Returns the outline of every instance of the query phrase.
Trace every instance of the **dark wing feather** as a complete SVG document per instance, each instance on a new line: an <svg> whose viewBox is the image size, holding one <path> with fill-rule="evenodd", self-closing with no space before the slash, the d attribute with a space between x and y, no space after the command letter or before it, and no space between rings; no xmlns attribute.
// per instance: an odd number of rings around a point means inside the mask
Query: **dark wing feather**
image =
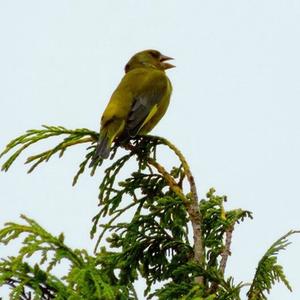
<svg viewBox="0 0 300 300"><path fill-rule="evenodd" d="M161 100L163 96L166 91L167 86L166 84L166 80L161 80L157 82L153 81L146 82L148 84L144 87L143 92L135 96L132 107L127 120L126 127L126 131L131 138L137 135L147 117L151 111Z"/></svg>

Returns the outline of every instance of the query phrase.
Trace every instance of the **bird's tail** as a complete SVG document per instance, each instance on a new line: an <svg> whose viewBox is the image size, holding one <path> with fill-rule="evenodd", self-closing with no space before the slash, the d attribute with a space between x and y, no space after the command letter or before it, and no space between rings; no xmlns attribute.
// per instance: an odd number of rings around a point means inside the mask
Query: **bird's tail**
<svg viewBox="0 0 300 300"><path fill-rule="evenodd" d="M109 155L111 146L111 141L108 136L107 132L100 132L99 139L97 143L96 149L91 162L90 166L92 166L100 159L107 159Z"/></svg>
<svg viewBox="0 0 300 300"><path fill-rule="evenodd" d="M108 158L110 151L111 143L109 139L107 134L101 134L100 132L100 135L97 146L96 145L96 150L95 155L99 158L105 159Z"/></svg>
<svg viewBox="0 0 300 300"><path fill-rule="evenodd" d="M96 148L95 153L92 159L90 166L92 166L100 159L108 159L112 144L115 139L124 128L125 121L121 120L115 120L115 121L108 124L108 126L103 127L100 132L99 139Z"/></svg>

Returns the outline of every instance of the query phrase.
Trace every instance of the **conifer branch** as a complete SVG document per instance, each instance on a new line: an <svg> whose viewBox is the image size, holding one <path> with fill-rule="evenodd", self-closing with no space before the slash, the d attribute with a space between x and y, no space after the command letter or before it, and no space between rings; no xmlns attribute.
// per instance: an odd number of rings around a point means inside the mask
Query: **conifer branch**
<svg viewBox="0 0 300 300"><path fill-rule="evenodd" d="M12 152L12 153L2 166L1 171L8 171L12 164L21 153L25 151L28 147L36 143L49 138L56 137L62 135L68 135L60 143L53 148L33 156L28 157L26 163L28 164L32 163L32 165L28 171L28 173L32 172L37 166L43 162L47 162L54 154L59 153L59 157L62 157L67 148L79 144L96 141L99 133L83 128L84 129L69 130L61 126L50 126L42 125L43 129L37 130L29 130L24 134L16 138L9 143L6 147L2 153L0 153L0 158L7 154L8 152Z"/></svg>
<svg viewBox="0 0 300 300"><path fill-rule="evenodd" d="M151 158L147 158L148 163L156 168L158 172L162 175L168 184L171 190L182 200L185 205L188 205L188 200L184 194L183 194L182 190L178 185L172 176L167 172L163 166L153 159Z"/></svg>
<svg viewBox="0 0 300 300"><path fill-rule="evenodd" d="M203 245L201 223L202 225L202 218L201 213L199 207L199 203L197 191L195 181L188 164L185 158L179 149L173 144L165 138L150 136L146 136L158 140L158 142L167 146L174 152L180 161L190 186L190 201L186 201L186 197L184 195L180 198L183 200L188 212L192 225L193 230L194 248L194 258L196 262L203 266L204 262L204 250ZM173 180L168 179L171 187L176 190L180 188L171 181ZM203 277L197 277L196 282L203 284ZM166 180L168 177L166 175Z"/></svg>
<svg viewBox="0 0 300 300"><path fill-rule="evenodd" d="M98 227L102 228L95 247L95 256L90 256L86 250L72 249L64 245L64 235L53 236L32 219L22 216L26 224L7 223L0 231L0 243L6 244L26 234L18 255L0 262L0 285L9 285L12 289L12 300L47 299L73 299L138 300L132 283L140 276L145 277L147 286L145 293L150 298L157 297L161 300L178 299L229 300L240 300L240 291L246 284L234 284L232 277L225 279L225 271L231 248L232 234L236 224L248 217L252 218L251 212L240 209L226 211L223 204L226 200L226 196L217 196L214 189L210 189L206 199L199 201L194 177L184 156L173 144L164 138L152 136L141 136L130 140L127 144L121 144L117 141L112 148L110 158L113 162L104 172L104 177L100 186L99 201L99 211L93 219L91 237L94 237ZM69 147L90 142L85 156L73 180L74 185L89 165L94 154L98 133L87 129L69 130L61 126L43 126L42 130L31 130L10 142L0 156L11 154L3 164L2 170L7 171L19 155L31 145L49 138L63 136L62 140L54 147L35 155L28 157L26 163L31 164L29 173L56 154L61 157ZM291 231L274 243L259 262L254 278L247 295L249 300L265 300L268 292L276 281L281 281L290 289L289 285L281 266L277 264L277 254L289 244L286 238L297 231ZM157 160L157 149L160 145L168 147L179 160L169 171ZM60 263L63 258L70 262L70 271L60 280L51 274L53 267ZM124 167L132 158L136 158L137 164L136 170L124 180L120 181ZM109 251L102 247L97 251L105 234L111 249L117 248L117 252ZM38 254L41 258L40 263L32 267L25 259ZM188 239L188 225L190 221L193 229L193 244ZM119 147L126 148L127 154L115 159ZM101 159L91 167L91 176L102 163ZM153 283L167 281L160 289L153 290ZM188 192L184 191L184 180L188 183ZM41 269L40 265L44 265L46 270Z"/></svg>
<svg viewBox="0 0 300 300"><path fill-rule="evenodd" d="M106 224L101 226L103 229L96 242L94 249L94 253L96 254L97 250L102 239L107 230L110 230L112 227L112 225L118 217L119 217L125 212L129 210L129 209L137 204L137 202L134 202L130 204L122 209L115 211L115 216L110 219Z"/></svg>
<svg viewBox="0 0 300 300"><path fill-rule="evenodd" d="M251 285L249 290L247 294L249 300L267 300L266 293L269 293L272 287L276 281L279 282L281 281L290 291L293 291L283 271L282 266L277 263L277 258L279 251L284 250L290 243L287 238L296 233L300 233L300 231L295 231L291 230L276 241L270 247L259 262Z"/></svg>
<svg viewBox="0 0 300 300"><path fill-rule="evenodd" d="M158 139L159 142L169 147L176 155L181 162L184 170L184 172L190 185L190 190L193 197L198 204L198 197L197 190L195 182L194 177L191 172L190 168L187 162L187 161L181 151L172 143L166 139L161 137L153 136L146 136L148 137L156 139Z"/></svg>

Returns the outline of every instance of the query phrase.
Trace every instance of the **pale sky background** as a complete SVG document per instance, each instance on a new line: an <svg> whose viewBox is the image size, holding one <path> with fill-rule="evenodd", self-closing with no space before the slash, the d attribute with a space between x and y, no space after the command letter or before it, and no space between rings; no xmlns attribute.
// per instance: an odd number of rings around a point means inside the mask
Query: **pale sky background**
<svg viewBox="0 0 300 300"><path fill-rule="evenodd" d="M254 220L247 220L234 231L233 247L227 273L239 281L251 281L257 263L267 248L279 237L291 229L300 229L299 211L300 207L299 185L300 167L300 101L300 2L295 0L219 1L140 1L136 0L102 1L72 1L60 0L44 1L0 0L0 79L1 127L0 148L4 148L5 144L28 129L39 128L41 124L60 125L70 128L86 127L98 131L100 116L112 92L122 77L124 65L135 52L152 47L174 58L177 68L168 71L174 90L169 111L152 133L171 139L187 157L197 182L201 199L210 187L215 187L218 193L228 195L228 208L244 208L254 212ZM85 152L85 147L78 147L66 153L63 159L55 159L37 169L32 175L27 175L23 154L8 173L0 173L1 201L0 223L17 219L21 212L33 218L52 233L65 232L66 243L73 247L93 249L94 242L89 239L92 216L96 215L98 187L102 174L100 169L95 177L83 176L76 187L71 186L72 178ZM300 299L300 236L294 236L288 250L279 256L294 290L293 294L281 285L276 285L268 299ZM54 143L28 148L27 155L34 154ZM1 257L15 252L15 246L7 249L1 246Z"/></svg>

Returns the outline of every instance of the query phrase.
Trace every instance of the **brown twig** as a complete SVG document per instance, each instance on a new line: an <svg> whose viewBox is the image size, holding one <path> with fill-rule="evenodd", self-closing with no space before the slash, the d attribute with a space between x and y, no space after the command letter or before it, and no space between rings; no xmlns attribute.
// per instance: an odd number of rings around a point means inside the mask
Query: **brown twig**
<svg viewBox="0 0 300 300"><path fill-rule="evenodd" d="M190 194L189 201L184 202L190 219L192 224L193 231L194 249L194 260L198 263L203 266L205 257L204 256L204 252L201 223L202 225L202 216L199 207L199 203L197 191L195 181L188 164L185 158L179 149L173 144L164 138L152 136L147 136L147 138L154 139L158 140L161 144L165 145L171 149L175 154L178 158L182 164L183 169L189 183L190 187ZM172 176L163 169L161 169L162 173L157 167L157 169L165 178L169 184L170 188L178 195L180 196L183 201L187 199L179 185L175 181ZM204 281L202 276L200 276L195 278L195 282L196 282L202 285ZM157 162L153 160L154 162L157 163Z"/></svg>
<svg viewBox="0 0 300 300"><path fill-rule="evenodd" d="M234 226L230 226L225 232L225 247L222 253L221 252L220 270L223 274L224 274L228 258L231 254L231 249L230 251L232 239L232 235L234 228Z"/></svg>
<svg viewBox="0 0 300 300"><path fill-rule="evenodd" d="M220 255L221 255L221 258L219 270L223 275L225 271L228 258L231 254L231 249L230 251L232 238L232 233L234 229L234 226L229 226L225 232L225 245L224 249ZM216 282L212 282L209 292L213 294L214 293L217 291L219 284Z"/></svg>
<svg viewBox="0 0 300 300"><path fill-rule="evenodd" d="M162 165L161 165L155 160L151 158L148 158L147 160L149 164L156 168L158 172L162 175L168 184L170 188L184 203L187 207L189 201L183 193L181 188L180 187L176 182L172 176L168 173Z"/></svg>

